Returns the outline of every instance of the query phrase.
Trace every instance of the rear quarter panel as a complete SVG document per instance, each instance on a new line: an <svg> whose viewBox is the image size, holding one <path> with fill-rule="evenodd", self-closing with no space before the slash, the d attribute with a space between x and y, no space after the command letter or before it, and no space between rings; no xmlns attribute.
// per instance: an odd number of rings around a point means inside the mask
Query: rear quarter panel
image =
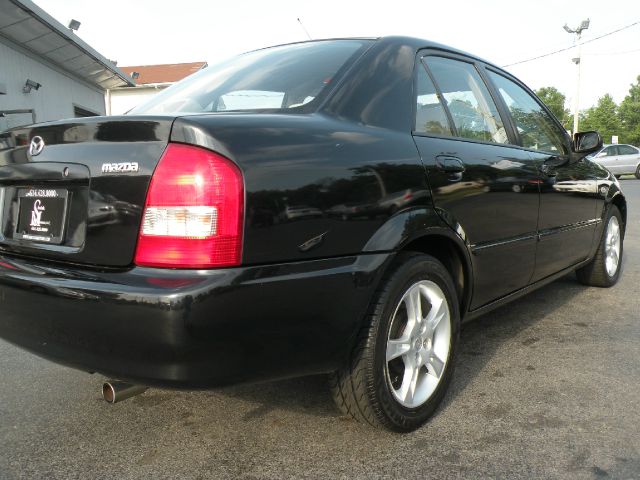
<svg viewBox="0 0 640 480"><path fill-rule="evenodd" d="M397 212L427 206L430 198L423 167L410 134L381 128L369 127L317 113L308 115L274 114L247 115L211 114L177 119L172 132L172 141L196 144L222 153L237 163L244 173L246 199L243 264L255 264L329 257L359 253L388 219Z"/></svg>

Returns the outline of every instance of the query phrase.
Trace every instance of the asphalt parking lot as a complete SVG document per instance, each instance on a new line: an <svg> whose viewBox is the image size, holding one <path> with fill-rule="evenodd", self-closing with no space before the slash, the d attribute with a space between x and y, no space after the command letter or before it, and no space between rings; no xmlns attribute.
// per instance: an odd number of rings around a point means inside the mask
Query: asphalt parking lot
<svg viewBox="0 0 640 480"><path fill-rule="evenodd" d="M0 478L77 478L81 479L172 478L511 478L640 478L640 180L622 180L630 205L622 281L613 289L584 288L571 275L466 326L462 334L462 348L453 385L442 407L426 426L411 435L392 434L367 428L339 415L328 395L323 377L314 377L207 392L179 392L156 389L117 405L107 405L98 394L103 378L57 366L0 341Z"/></svg>

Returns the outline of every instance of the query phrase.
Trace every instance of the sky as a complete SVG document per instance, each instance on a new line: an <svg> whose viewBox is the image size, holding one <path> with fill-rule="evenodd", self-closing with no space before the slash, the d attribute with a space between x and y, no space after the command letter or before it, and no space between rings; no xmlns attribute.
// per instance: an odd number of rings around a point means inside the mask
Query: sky
<svg viewBox="0 0 640 480"><path fill-rule="evenodd" d="M446 2L397 0L393 1L327 0L322 1L292 0L182 0L178 1L132 0L125 2L108 2L93 0L34 0L38 5L66 26L72 17L82 23L77 35L106 57L117 61L119 66L206 61L211 65L236 54L262 47L307 39L306 29L312 38L399 35L420 37L461 49L503 66L574 45L574 37L561 28L566 24L575 29L587 17L592 22L582 36L583 42L640 21L640 0L533 0L526 2L515 0L455 0ZM580 110L595 104L600 97L608 93L619 103L640 74L640 23L622 31L583 45L580 97ZM577 89L577 68L571 59L577 56L577 48L540 59L508 67L509 71L534 89L552 85L566 95L568 108L572 109Z"/></svg>

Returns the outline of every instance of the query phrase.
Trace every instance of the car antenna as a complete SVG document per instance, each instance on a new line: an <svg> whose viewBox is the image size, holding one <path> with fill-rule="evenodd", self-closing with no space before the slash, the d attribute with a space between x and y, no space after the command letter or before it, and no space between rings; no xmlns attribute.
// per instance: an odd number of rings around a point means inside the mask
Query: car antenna
<svg viewBox="0 0 640 480"><path fill-rule="evenodd" d="M308 31L299 17L298 16L297 20L300 25L304 31L307 36L309 40L312 40L312 38Z"/></svg>

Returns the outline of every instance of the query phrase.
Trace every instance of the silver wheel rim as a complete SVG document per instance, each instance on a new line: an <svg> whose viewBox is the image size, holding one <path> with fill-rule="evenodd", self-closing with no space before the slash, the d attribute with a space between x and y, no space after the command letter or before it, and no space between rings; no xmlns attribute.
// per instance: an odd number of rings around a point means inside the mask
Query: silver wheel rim
<svg viewBox="0 0 640 480"><path fill-rule="evenodd" d="M386 376L389 387L395 399L403 406L409 408L416 408L422 405L433 395L443 376L449 356L451 340L451 326L450 311L445 295L439 286L433 282L424 280L416 283L407 290L396 307L391 321L386 350Z"/></svg>
<svg viewBox="0 0 640 480"><path fill-rule="evenodd" d="M619 223L617 217L612 216L609 221L607 228L605 240L605 265L608 276L613 277L616 273L618 269L620 258L620 250L621 244Z"/></svg>

